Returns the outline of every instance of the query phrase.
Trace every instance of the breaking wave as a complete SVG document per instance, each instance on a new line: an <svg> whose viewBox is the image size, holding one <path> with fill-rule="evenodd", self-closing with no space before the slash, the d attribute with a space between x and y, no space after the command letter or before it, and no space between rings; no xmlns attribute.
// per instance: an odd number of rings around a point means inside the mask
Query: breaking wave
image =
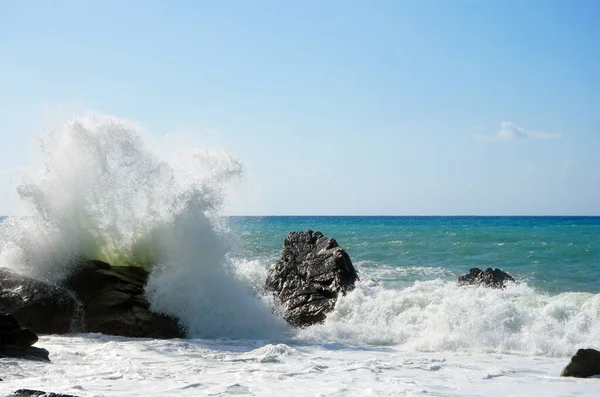
<svg viewBox="0 0 600 397"><path fill-rule="evenodd" d="M230 152L201 149L189 149L175 162L164 161L148 147L139 128L130 122L113 117L90 114L70 121L64 127L46 134L40 140L42 167L29 169L16 189L22 200L30 205L34 216L9 218L0 224L0 265L37 278L56 282L65 277L82 257L103 260L117 266L122 265L144 266L152 271L146 291L154 310L179 317L191 336L216 337L261 337L277 335L286 328L239 278L227 257L229 247L226 223L218 216L224 200L223 189L229 181L240 176L243 169L242 163Z"/></svg>
<svg viewBox="0 0 600 397"><path fill-rule="evenodd" d="M334 310L323 324L300 331L300 338L310 340L329 340L358 345L394 345L410 350L430 352L441 351L464 351L490 353L506 353L545 356L568 356L581 347L600 347L600 294L568 292L552 296L539 292L524 283L510 285L503 290L480 287L459 287L455 281L438 280L418 281L409 287L397 290L385 288L370 280L364 280L358 284L357 288L339 300Z"/></svg>

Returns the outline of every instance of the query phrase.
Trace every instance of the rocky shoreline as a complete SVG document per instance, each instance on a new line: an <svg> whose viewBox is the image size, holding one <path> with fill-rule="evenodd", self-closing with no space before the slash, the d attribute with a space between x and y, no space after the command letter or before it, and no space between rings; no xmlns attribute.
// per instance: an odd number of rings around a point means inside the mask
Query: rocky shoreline
<svg viewBox="0 0 600 397"><path fill-rule="evenodd" d="M155 313L150 310L150 304L144 295L144 290L149 274L144 268L130 266L122 267L112 267L107 263L97 260L81 261L74 273L59 285L54 285L20 275L4 268L0 268L0 313L9 313L24 327L41 334L63 334L71 332L94 332L131 337L168 338L184 337L185 333L178 323L177 319Z"/></svg>

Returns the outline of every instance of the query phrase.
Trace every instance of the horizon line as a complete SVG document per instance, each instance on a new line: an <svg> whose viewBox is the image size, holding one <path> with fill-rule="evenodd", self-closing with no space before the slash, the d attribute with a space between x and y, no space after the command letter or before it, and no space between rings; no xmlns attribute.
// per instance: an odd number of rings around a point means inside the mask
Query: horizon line
<svg viewBox="0 0 600 397"><path fill-rule="evenodd" d="M539 214L535 215L521 214L496 215L492 214L475 214L471 215L465 214L425 214L421 215L415 214L366 214L319 214L315 215L305 214L284 214L256 215L227 214L221 216L228 217L600 217L600 214L582 215L584 214Z"/></svg>

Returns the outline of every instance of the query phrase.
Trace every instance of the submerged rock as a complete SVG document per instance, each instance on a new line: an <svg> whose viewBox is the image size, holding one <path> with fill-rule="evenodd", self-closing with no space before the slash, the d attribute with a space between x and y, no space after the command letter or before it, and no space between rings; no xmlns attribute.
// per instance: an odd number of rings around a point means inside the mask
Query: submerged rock
<svg viewBox="0 0 600 397"><path fill-rule="evenodd" d="M334 239L325 237L322 233L309 230L305 232L290 232L284 242L281 259L269 270L265 285L265 290L274 294L285 306L284 319L293 326L307 326L324 321L326 314L334 308L339 293L344 294L354 288L354 284L359 279L347 253L337 243Z"/></svg>
<svg viewBox="0 0 600 397"><path fill-rule="evenodd" d="M12 345L5 345L0 348L0 357L9 357L20 358L29 360L46 361L50 361L49 357L49 353L47 349L30 346L25 348Z"/></svg>
<svg viewBox="0 0 600 397"><path fill-rule="evenodd" d="M575 377L584 378L600 374L600 352L593 349L579 349L568 364L561 372L561 376L566 377Z"/></svg>
<svg viewBox="0 0 600 397"><path fill-rule="evenodd" d="M458 277L458 283L461 285L480 285L493 288L504 288L508 282L515 282L514 278L500 269L496 269L488 268L483 271L478 268L471 268L468 274Z"/></svg>
<svg viewBox="0 0 600 397"><path fill-rule="evenodd" d="M27 389L18 389L7 396L10 397L79 397L77 396L68 394L49 392L39 390Z"/></svg>
<svg viewBox="0 0 600 397"><path fill-rule="evenodd" d="M45 349L34 347L32 345L37 342L38 338L36 334L30 330L22 327L14 316L8 314L0 313L0 357L12 357L38 360L49 361L49 352Z"/></svg>
<svg viewBox="0 0 600 397"><path fill-rule="evenodd" d="M184 333L176 319L150 311L150 304L143 293L149 274L144 268L131 266L113 267L103 261L93 260L82 264L78 269L64 284L67 288L75 293L82 305L84 328L86 332L100 332L106 334L133 337L168 338L184 337Z"/></svg>
<svg viewBox="0 0 600 397"><path fill-rule="evenodd" d="M18 274L6 268L0 268L0 312L9 313L14 316L23 327L28 328L38 333L47 334L61 334L69 332L77 304L75 298L67 289Z"/></svg>

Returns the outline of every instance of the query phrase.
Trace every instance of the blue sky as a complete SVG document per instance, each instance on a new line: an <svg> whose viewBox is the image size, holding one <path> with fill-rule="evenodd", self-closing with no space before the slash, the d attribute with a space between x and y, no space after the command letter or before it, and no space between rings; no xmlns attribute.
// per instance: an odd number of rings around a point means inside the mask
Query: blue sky
<svg viewBox="0 0 600 397"><path fill-rule="evenodd" d="M350 1L22 1L0 0L0 192L0 214L15 213L14 184L22 167L26 167L34 136L42 131L48 117L70 117L93 111L137 121L159 141L167 133L185 133L189 142L231 150L245 163L246 179L230 192L227 214L426 214L435 215L472 214L600 214L600 3L593 1Z"/></svg>

